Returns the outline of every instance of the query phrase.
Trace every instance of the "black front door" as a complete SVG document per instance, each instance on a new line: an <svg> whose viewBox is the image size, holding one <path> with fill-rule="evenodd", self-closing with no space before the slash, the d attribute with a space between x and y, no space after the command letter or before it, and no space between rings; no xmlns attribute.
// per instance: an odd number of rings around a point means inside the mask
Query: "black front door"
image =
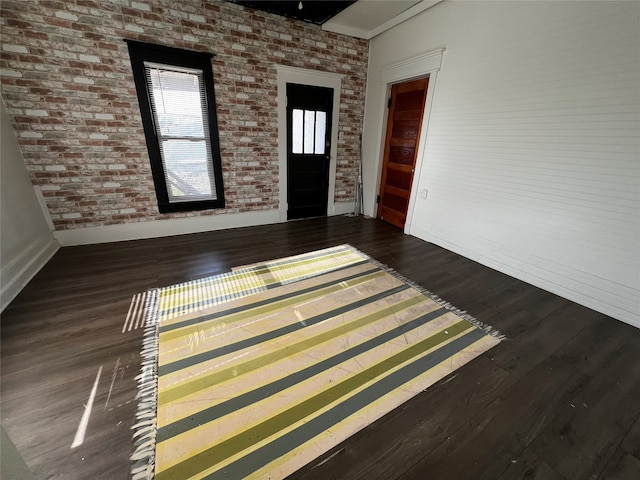
<svg viewBox="0 0 640 480"><path fill-rule="evenodd" d="M296 219L321 216L326 216L327 212L330 154L331 125L333 98L333 89L329 88L295 84L287 84L287 148L288 170L288 219Z"/></svg>

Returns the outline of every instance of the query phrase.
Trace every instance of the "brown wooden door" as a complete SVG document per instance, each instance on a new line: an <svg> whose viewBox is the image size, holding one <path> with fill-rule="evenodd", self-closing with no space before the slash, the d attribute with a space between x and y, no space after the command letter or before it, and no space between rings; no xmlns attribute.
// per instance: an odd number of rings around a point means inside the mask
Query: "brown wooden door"
<svg viewBox="0 0 640 480"><path fill-rule="evenodd" d="M421 128L428 85L428 78L397 84L392 86L383 161L383 165L378 204L377 217L400 228L404 227L406 219L417 154L419 137Z"/></svg>

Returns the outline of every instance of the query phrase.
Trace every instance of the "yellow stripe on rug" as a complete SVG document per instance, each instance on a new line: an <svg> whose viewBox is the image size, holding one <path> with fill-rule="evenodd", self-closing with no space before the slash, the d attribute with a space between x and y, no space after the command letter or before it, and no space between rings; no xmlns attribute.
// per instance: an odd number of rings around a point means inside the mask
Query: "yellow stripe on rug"
<svg viewBox="0 0 640 480"><path fill-rule="evenodd" d="M160 320L169 319L238 298L323 273L349 266L364 261L365 257L347 246L343 245L305 254L237 268L230 272L167 287L158 290L158 305Z"/></svg>
<svg viewBox="0 0 640 480"><path fill-rule="evenodd" d="M145 335L146 351L155 361L152 380L141 381L141 401L138 414L142 424L134 460L133 478L179 479L284 478L501 341L498 333L345 244L325 251L254 265L249 269L281 268L287 277L277 279L278 286L171 319L155 311L159 321L151 321Z"/></svg>

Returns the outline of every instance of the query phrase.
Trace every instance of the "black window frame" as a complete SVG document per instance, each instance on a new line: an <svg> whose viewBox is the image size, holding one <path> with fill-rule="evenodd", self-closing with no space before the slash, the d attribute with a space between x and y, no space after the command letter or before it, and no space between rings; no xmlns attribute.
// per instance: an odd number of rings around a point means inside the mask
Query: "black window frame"
<svg viewBox="0 0 640 480"><path fill-rule="evenodd" d="M130 58L149 156L158 205L160 213L181 212L225 208L225 202L215 97L213 73L211 62L214 54L181 49L124 39L128 46ZM156 133L145 71L145 62L151 62L171 66L202 70L203 74L206 103L203 107L203 112L208 114L209 135L214 181L217 199L170 202L159 142Z"/></svg>

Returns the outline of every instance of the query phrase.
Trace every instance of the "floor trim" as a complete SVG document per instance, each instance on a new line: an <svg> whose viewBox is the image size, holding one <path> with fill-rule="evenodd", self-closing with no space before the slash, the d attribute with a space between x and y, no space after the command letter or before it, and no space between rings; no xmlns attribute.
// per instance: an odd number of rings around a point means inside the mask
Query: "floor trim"
<svg viewBox="0 0 640 480"><path fill-rule="evenodd" d="M64 230L54 232L54 236L62 246L72 246L105 243L153 238L204 232L251 226L266 225L282 222L279 210L267 210L233 214L213 215L207 215L192 217L141 222ZM354 202L334 203L333 209L328 212L328 216L342 215L353 212Z"/></svg>
<svg viewBox="0 0 640 480"><path fill-rule="evenodd" d="M60 249L60 244L49 234L34 241L17 257L4 266L2 268L0 276L1 280L0 297L0 311L3 311L28 283L53 256Z"/></svg>
<svg viewBox="0 0 640 480"><path fill-rule="evenodd" d="M65 230L55 231L54 236L62 246L70 246L105 243L171 236L251 226L271 224L280 222L278 210L269 210L234 214L206 215L191 217L149 221Z"/></svg>

